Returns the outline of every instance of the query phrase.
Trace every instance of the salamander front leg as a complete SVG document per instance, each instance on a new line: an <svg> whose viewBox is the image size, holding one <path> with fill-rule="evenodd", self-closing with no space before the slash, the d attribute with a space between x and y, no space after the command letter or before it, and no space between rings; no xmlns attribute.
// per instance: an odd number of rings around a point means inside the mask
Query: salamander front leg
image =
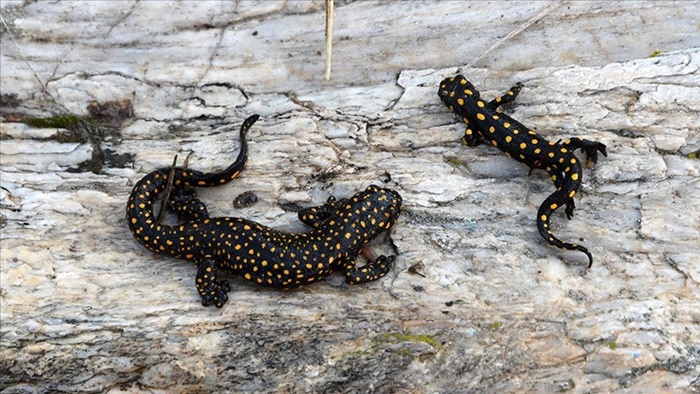
<svg viewBox="0 0 700 394"><path fill-rule="evenodd" d="M216 281L217 271L216 262L211 257L207 257L197 263L198 269L196 280L196 287L202 299L202 305L207 306L214 304L219 309L227 302L228 298L227 294L230 290L230 286L227 280Z"/></svg>
<svg viewBox="0 0 700 394"><path fill-rule="evenodd" d="M494 100L490 101L488 105L492 107L495 110L501 105L509 103L514 101L520 92L524 85L519 82L513 86L503 95L494 99Z"/></svg>
<svg viewBox="0 0 700 394"><path fill-rule="evenodd" d="M475 131L468 125L465 133L461 140L462 144L472 147L476 146L482 143L483 139L480 133Z"/></svg>
<svg viewBox="0 0 700 394"><path fill-rule="evenodd" d="M386 275L391 269L396 258L395 256L388 256L381 255L376 260L370 261L364 266L359 268L356 266L354 261L347 263L343 268L343 275L344 273L346 283L353 285L370 282L378 279Z"/></svg>

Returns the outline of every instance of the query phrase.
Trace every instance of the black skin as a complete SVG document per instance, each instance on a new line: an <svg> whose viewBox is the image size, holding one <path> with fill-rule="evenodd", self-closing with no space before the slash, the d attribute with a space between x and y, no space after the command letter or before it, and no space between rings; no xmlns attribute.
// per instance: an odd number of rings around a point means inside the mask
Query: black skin
<svg viewBox="0 0 700 394"><path fill-rule="evenodd" d="M514 101L523 85L519 83L512 87L506 94L489 102L482 101L478 90L462 75L442 80L437 94L444 104L468 125L462 141L469 146L475 146L485 141L495 146L508 156L530 167L530 171L537 169L543 169L549 173L557 190L546 198L538 210L537 219L537 228L542 237L551 245L566 250L575 250L585 253L589 260L589 269L593 262L592 255L584 246L563 242L554 236L550 230L549 219L556 209L564 205L568 219L572 218L575 206L573 197L580 189L582 177L582 165L573 153L577 149L584 151L587 157L587 164L597 162L599 152L607 157L606 146L599 142L576 138L571 138L564 141L551 142L506 114L497 111L498 106Z"/></svg>
<svg viewBox="0 0 700 394"><path fill-rule="evenodd" d="M223 306L228 299L229 282L217 278L220 269L264 286L282 289L289 289L319 281L336 270L344 274L347 284L358 284L377 280L388 273L395 260L394 256L379 256L360 268L356 266L355 259L363 251L365 244L393 226L402 208L402 199L396 191L372 185L348 198L337 200L331 198L323 205L299 211L300 220L312 228L305 233L284 233L243 218L231 217L210 218L205 204L196 198L193 187L208 187L222 185L234 179L244 169L247 159L246 133L258 119L258 114L245 119L240 131L240 151L236 160L224 171L208 173L182 168L162 168L149 173L136 184L126 204L126 218L133 236L150 251L175 258L194 261L197 266L196 286L201 296L203 305ZM154 205L166 187L171 172L174 178L167 206L178 215L179 224L172 226L159 223L154 212Z"/></svg>

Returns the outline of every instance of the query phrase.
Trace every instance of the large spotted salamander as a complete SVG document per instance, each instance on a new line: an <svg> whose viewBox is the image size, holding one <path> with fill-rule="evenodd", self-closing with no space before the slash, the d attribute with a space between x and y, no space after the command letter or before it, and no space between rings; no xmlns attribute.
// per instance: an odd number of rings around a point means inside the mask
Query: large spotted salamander
<svg viewBox="0 0 700 394"><path fill-rule="evenodd" d="M178 259L193 260L197 266L196 286L204 305L223 306L228 299L229 283L219 279L218 270L224 270L258 284L281 289L289 289L318 281L335 271L341 271L347 283L358 284L376 280L387 274L396 257L377 256L359 268L354 261L360 253L368 253L364 245L393 226L402 208L402 199L396 191L376 186L370 186L348 198L338 200L331 198L322 206L305 209L299 212L299 219L312 227L310 231L302 233L281 232L249 220L235 217L210 218L205 205L195 197L192 187L209 187L225 184L238 176L245 166L247 159L246 133L259 117L255 115L245 120L240 130L240 151L236 160L227 168L219 172L206 173L184 168L162 168L149 173L135 185L126 205L126 216L132 235L150 251ZM166 204L177 214L179 225L166 225L159 221L154 210L157 199L167 187L170 175L172 191Z"/></svg>

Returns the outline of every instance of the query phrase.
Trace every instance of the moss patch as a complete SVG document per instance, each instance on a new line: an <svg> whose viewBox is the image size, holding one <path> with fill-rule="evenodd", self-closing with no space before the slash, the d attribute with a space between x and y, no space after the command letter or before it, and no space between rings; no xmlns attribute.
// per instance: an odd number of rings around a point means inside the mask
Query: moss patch
<svg viewBox="0 0 700 394"><path fill-rule="evenodd" d="M438 351L442 350L443 346L441 342L437 340L434 336L423 334L415 334L408 332L402 333L393 333L383 334L379 336L376 340L380 342L402 342L425 343L433 347Z"/></svg>
<svg viewBox="0 0 700 394"><path fill-rule="evenodd" d="M102 148L103 142L110 137L115 142L119 141L119 131L124 121L134 116L131 100L126 99L119 101L110 101L103 104L92 102L87 105L90 116L80 116L73 114L63 114L47 117L23 117L17 114L18 121L36 128L61 129L46 140L55 140L60 143L89 143L93 148L93 153L91 159L80 163L75 167L69 168L67 172L92 172L97 174L101 172L103 166L107 163L115 167L123 167L133 159L133 154L117 154L113 151ZM2 100L7 101L11 98L7 95Z"/></svg>
<svg viewBox="0 0 700 394"><path fill-rule="evenodd" d="M451 156L449 156L444 159L446 163L454 167L468 169L468 167L467 163L461 160L460 161L457 157Z"/></svg>
<svg viewBox="0 0 700 394"><path fill-rule="evenodd" d="M372 339L369 345L347 351L332 357L333 361L340 362L355 359L364 359L377 357L377 354L388 353L393 357L424 362L435 358L438 353L443 350L443 344L434 336L423 334L416 334L409 332L395 332L389 333L381 334ZM417 350L416 348L406 345L406 343L423 343L430 346L433 350Z"/></svg>
<svg viewBox="0 0 700 394"><path fill-rule="evenodd" d="M67 114L65 115L61 115L50 117L27 117L23 119L23 123L38 128L59 128L73 130L79 127L79 123L81 118L76 115Z"/></svg>

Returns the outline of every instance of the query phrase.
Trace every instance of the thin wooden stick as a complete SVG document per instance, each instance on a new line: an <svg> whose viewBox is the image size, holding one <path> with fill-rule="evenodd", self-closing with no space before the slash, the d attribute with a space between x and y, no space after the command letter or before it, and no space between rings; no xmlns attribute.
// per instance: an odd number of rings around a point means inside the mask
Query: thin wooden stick
<svg viewBox="0 0 700 394"><path fill-rule="evenodd" d="M175 155L172 165L170 169L166 187L164 195L161 201L159 212L157 218L157 222L161 224L166 210L166 206L169 199L172 188L175 170L178 156Z"/></svg>
<svg viewBox="0 0 700 394"><path fill-rule="evenodd" d="M326 62L325 77L325 81L330 81L332 58L332 50L333 28L334 1L335 0L325 0L326 10L326 31L325 29L326 37Z"/></svg>

